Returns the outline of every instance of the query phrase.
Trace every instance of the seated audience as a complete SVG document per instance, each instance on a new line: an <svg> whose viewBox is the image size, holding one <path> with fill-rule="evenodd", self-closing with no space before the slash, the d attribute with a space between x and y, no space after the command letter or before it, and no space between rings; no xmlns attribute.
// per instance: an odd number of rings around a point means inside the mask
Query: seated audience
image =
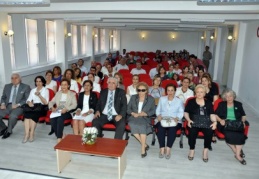
<svg viewBox="0 0 259 179"><path fill-rule="evenodd" d="M130 127L132 133L136 139L140 142L141 146L141 157L143 158L147 156L147 151L149 147L146 143L146 138L148 134L152 132L151 123L151 118L155 113L155 103L154 98L148 95L148 86L145 82L140 82L137 86L137 90L138 94L136 95L132 95L127 108L127 114L129 115L128 119L128 123Z"/></svg>
<svg viewBox="0 0 259 179"><path fill-rule="evenodd" d="M90 73L94 75L94 78L95 82L99 84L100 82L100 78L97 74L96 76L96 67L92 67L91 66L90 71L86 76L85 75L81 83L85 81L86 80L88 80L88 74Z"/></svg>
<svg viewBox="0 0 259 179"><path fill-rule="evenodd" d="M105 59L104 63L101 69L101 72L104 74L102 75L108 74L108 72L107 65L110 64L109 59Z"/></svg>
<svg viewBox="0 0 259 179"><path fill-rule="evenodd" d="M119 73L118 72L114 74L114 76L117 80L118 82L118 86L116 87L124 90L125 90L125 86L123 84L123 76Z"/></svg>
<svg viewBox="0 0 259 179"><path fill-rule="evenodd" d="M23 109L20 107L25 104L27 99L30 93L30 88L27 84L21 83L21 78L19 74L15 73L11 75L11 83L5 85L3 90L1 99L0 116L0 136L3 136L2 139L6 139L7 138L12 134L12 130L15 126L16 125L18 116L23 114ZM9 115L8 124L8 128L6 125L3 121L3 118L7 115Z"/></svg>
<svg viewBox="0 0 259 179"><path fill-rule="evenodd" d="M53 69L53 80L56 81L60 82L62 78L61 72L62 74L61 68L59 66L55 66Z"/></svg>
<svg viewBox="0 0 259 179"><path fill-rule="evenodd" d="M213 134L213 130L215 130L217 124L216 122L216 118L214 114L212 103L204 98L206 93L206 88L202 85L197 85L195 89L196 98L189 100L185 108L185 111L184 116L188 123L189 131L188 144L189 142L190 150L188 156L188 158L190 161L194 159L194 155L195 149L196 140L199 131L202 131L204 135L204 146L202 158L204 162L208 162L208 149L211 145L212 138ZM201 120L205 120L205 118L203 117L208 117L211 121L212 122L210 126L210 128L201 128L192 126L194 123L194 118L196 119L197 118Z"/></svg>
<svg viewBox="0 0 259 179"><path fill-rule="evenodd" d="M65 78L70 81L70 86L69 84L70 88L68 89L75 91L77 93L79 93L78 83L74 80L75 76L74 78L74 71L71 69L67 69L64 73L63 78ZM61 90L61 86L60 85L59 90Z"/></svg>
<svg viewBox="0 0 259 179"><path fill-rule="evenodd" d="M99 100L98 101L96 107L95 118L92 123L93 127L96 127L98 131L98 137L102 137L102 129L103 125L109 123L113 123L116 127L115 135L114 139L122 139L125 129L125 121L127 109L127 101L125 93L125 91L121 89L117 88L118 82L116 78L112 77L110 77L107 82L108 84L108 88L101 91Z"/></svg>
<svg viewBox="0 0 259 179"><path fill-rule="evenodd" d="M137 92L136 87L139 82L139 76L137 75L133 75L132 78L132 85L128 86L127 91L127 96L128 94L130 98L131 96L137 94Z"/></svg>
<svg viewBox="0 0 259 179"><path fill-rule="evenodd" d="M190 89L193 91L195 90L196 84L194 82L194 78L193 73L189 72L188 71L187 78L189 78L190 79L189 88Z"/></svg>
<svg viewBox="0 0 259 179"><path fill-rule="evenodd" d="M111 64L109 64L105 67L107 67L107 73L104 73L104 76L109 77L113 77L116 72L115 73L115 69L114 71L113 68Z"/></svg>
<svg viewBox="0 0 259 179"><path fill-rule="evenodd" d="M28 140L33 143L34 139L34 132L38 121L40 117L46 116L46 115L48 108L47 106L49 101L49 92L47 88L45 88L46 81L45 80L43 76L37 76L34 81L35 83L36 88L32 89L26 103L27 103L26 107L24 107L24 122L25 134L22 143L26 143Z"/></svg>
<svg viewBox="0 0 259 179"><path fill-rule="evenodd" d="M150 78L152 79L156 76L154 75L157 75L159 71L159 69L162 65L163 64L158 63L156 67L151 69L149 73Z"/></svg>
<svg viewBox="0 0 259 179"><path fill-rule="evenodd" d="M159 71L158 76L162 78L161 79L162 81L168 79L168 77L166 73L166 70L164 66L161 66L159 69Z"/></svg>
<svg viewBox="0 0 259 179"><path fill-rule="evenodd" d="M138 74L138 75L141 74L146 74L146 71L145 70L141 68L141 63L142 62L138 61L136 63L136 68L133 68L130 73L133 75Z"/></svg>
<svg viewBox="0 0 259 179"><path fill-rule="evenodd" d="M181 122L183 117L184 111L184 107L183 103L180 99L175 96L176 87L172 84L168 84L166 87L167 96L165 96L161 97L158 103L158 105L156 109L156 114L158 122L156 125L158 131L157 134L160 147L159 158L163 158L165 156L166 159L170 159L171 155L171 149L175 140L176 136L176 133L179 128L181 128ZM169 116L173 118L173 119L177 125L176 126L168 127L163 127L160 122L161 121L163 117L169 117ZM167 144L165 148L165 139L167 133Z"/></svg>
<svg viewBox="0 0 259 179"><path fill-rule="evenodd" d="M82 86L86 80L88 80L92 81L93 85L92 86L92 91L94 91L100 93L101 89L101 88L100 84L95 82L95 75L91 73L90 73L86 76L84 76L88 78L84 78L83 83L82 81ZM80 92L83 92L84 88L83 89L82 87Z"/></svg>
<svg viewBox="0 0 259 179"><path fill-rule="evenodd" d="M102 80L104 75L103 74L101 71L102 70L102 66L99 64L97 64L96 67L96 74L100 79L101 80Z"/></svg>
<svg viewBox="0 0 259 179"><path fill-rule="evenodd" d="M115 66L115 60L112 56L112 53L108 53L108 55L106 59L109 60L109 63L112 64L112 67Z"/></svg>
<svg viewBox="0 0 259 179"><path fill-rule="evenodd" d="M77 65L78 63L78 69L79 67L82 73L84 72L86 75L88 73L87 69L84 65L84 60L83 59L79 59Z"/></svg>
<svg viewBox="0 0 259 179"><path fill-rule="evenodd" d="M154 98L155 98L156 105L157 105L160 97L165 95L165 89L161 87L160 88L161 82L161 77L160 77L156 75L153 80L153 86L149 87L149 95L150 95Z"/></svg>
<svg viewBox="0 0 259 179"><path fill-rule="evenodd" d="M135 62L136 61L140 59L142 58L138 55L138 52L136 52L134 58Z"/></svg>
<svg viewBox="0 0 259 179"><path fill-rule="evenodd" d="M169 71L167 71L167 75L169 79L172 79L174 72L173 73L174 66L175 65L171 64L169 66Z"/></svg>
<svg viewBox="0 0 259 179"><path fill-rule="evenodd" d="M178 86L181 86L181 81L179 75L176 73L174 73L172 79L173 80L175 80L176 81Z"/></svg>
<svg viewBox="0 0 259 179"><path fill-rule="evenodd" d="M232 150L235 156L235 157L241 164L246 165L246 161L243 159L245 155L242 151L243 145L244 147L246 137L245 136L243 131L233 131L223 128L226 124L226 120L230 121L243 122L244 127L245 127L246 117L246 115L243 108L242 103L239 102L234 99L236 99L236 95L234 91L230 89L227 89L223 92L222 97L224 101L219 103L218 107L216 111L216 116L218 123L218 127L221 132L225 134L225 140L227 144Z"/></svg>
<svg viewBox="0 0 259 179"><path fill-rule="evenodd" d="M74 70L75 78L76 82L80 83L80 85L82 81L81 76L81 72L80 68L77 68L77 66Z"/></svg>
<svg viewBox="0 0 259 179"><path fill-rule="evenodd" d="M116 72L117 72L122 69L127 69L128 70L129 69L127 65L126 64L126 58L122 57L124 58L121 58L119 62L114 68Z"/></svg>
<svg viewBox="0 0 259 179"><path fill-rule="evenodd" d="M183 69L181 75L181 76L186 77L187 77L189 71L189 67L187 66L183 67Z"/></svg>
<svg viewBox="0 0 259 179"><path fill-rule="evenodd" d="M93 82L89 80L85 80L83 84L84 92L81 92L79 95L78 101L77 108L75 115L73 118L73 131L75 135L82 135L85 125L85 123L90 122L92 121L94 117L95 107L98 99L96 93L92 92L93 84Z"/></svg>
<svg viewBox="0 0 259 179"><path fill-rule="evenodd" d="M182 82L182 86L177 88L175 95L177 97L182 100L183 103L185 103L187 99L194 96L194 92L190 89L189 90L190 79L186 77L184 78L183 78Z"/></svg>
<svg viewBox="0 0 259 179"><path fill-rule="evenodd" d="M49 70L45 73L45 77L46 83L45 87L54 91L55 94L57 91L57 82L51 79L53 79L53 72Z"/></svg>
<svg viewBox="0 0 259 179"><path fill-rule="evenodd" d="M197 77L196 77L194 82L197 86L197 84L201 84L201 82L202 84L201 79L204 73L204 68L203 68L199 66L195 68L198 69Z"/></svg>
<svg viewBox="0 0 259 179"><path fill-rule="evenodd" d="M64 121L67 119L71 119L72 117L71 112L76 109L77 103L76 94L73 92L69 90L70 84L70 80L63 78L61 82L61 90L57 92L55 96L49 103L49 110L53 112L51 113L60 113L60 116L54 117L52 118L50 115L50 120L51 126L54 130L57 139L58 144L64 136L65 138L65 135L63 133L64 125Z"/></svg>
<svg viewBox="0 0 259 179"><path fill-rule="evenodd" d="M77 68L77 63L72 63L71 65L71 69L74 70Z"/></svg>
<svg viewBox="0 0 259 179"><path fill-rule="evenodd" d="M179 63L177 62L175 62L173 72L179 75L181 75L182 71L179 67Z"/></svg>
<svg viewBox="0 0 259 179"><path fill-rule="evenodd" d="M208 73L204 73L201 80L202 80L202 85L204 85L206 89L206 93L205 98L213 104L214 104L215 101L219 98L219 94L218 90L216 86L211 83L213 83L211 78L209 74Z"/></svg>
<svg viewBox="0 0 259 179"><path fill-rule="evenodd" d="M136 60L135 62L134 57L133 55L129 55L129 58L126 63L127 65L132 64L136 64Z"/></svg>

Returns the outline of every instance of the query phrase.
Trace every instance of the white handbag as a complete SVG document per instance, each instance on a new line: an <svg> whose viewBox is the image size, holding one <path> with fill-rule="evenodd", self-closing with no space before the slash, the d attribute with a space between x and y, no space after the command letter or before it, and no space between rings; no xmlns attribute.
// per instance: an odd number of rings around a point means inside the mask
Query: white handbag
<svg viewBox="0 0 259 179"><path fill-rule="evenodd" d="M174 118L169 116L162 117L162 120L160 122L162 127L175 127L177 124L177 122L175 122Z"/></svg>

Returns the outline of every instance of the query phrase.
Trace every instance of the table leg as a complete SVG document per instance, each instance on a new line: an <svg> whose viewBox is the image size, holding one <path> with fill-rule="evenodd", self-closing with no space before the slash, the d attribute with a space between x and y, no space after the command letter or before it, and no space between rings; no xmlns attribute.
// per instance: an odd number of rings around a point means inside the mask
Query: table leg
<svg viewBox="0 0 259 179"><path fill-rule="evenodd" d="M120 158L119 156L118 158L118 178L121 179L126 168L126 150L125 149L123 153Z"/></svg>
<svg viewBox="0 0 259 179"><path fill-rule="evenodd" d="M71 160L71 152L59 150L57 148L56 152L57 156L57 162L58 172L61 173L61 171Z"/></svg>

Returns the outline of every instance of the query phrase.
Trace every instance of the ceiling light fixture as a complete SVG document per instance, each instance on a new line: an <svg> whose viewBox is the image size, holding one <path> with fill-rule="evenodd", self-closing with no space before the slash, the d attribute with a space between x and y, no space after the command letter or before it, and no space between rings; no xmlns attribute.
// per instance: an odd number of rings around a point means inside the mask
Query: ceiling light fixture
<svg viewBox="0 0 259 179"><path fill-rule="evenodd" d="M7 30L9 31L5 31L4 34L5 36L9 36L10 37L14 35L14 31L12 30Z"/></svg>

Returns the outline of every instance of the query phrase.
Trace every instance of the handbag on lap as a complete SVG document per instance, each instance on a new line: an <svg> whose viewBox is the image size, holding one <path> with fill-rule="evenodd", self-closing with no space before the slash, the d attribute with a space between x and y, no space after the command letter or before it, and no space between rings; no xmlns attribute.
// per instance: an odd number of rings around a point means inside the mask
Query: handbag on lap
<svg viewBox="0 0 259 179"><path fill-rule="evenodd" d="M238 120L239 121L235 120L226 120L225 123L225 130L229 131L240 132L244 132L244 126L243 122Z"/></svg>
<svg viewBox="0 0 259 179"><path fill-rule="evenodd" d="M212 123L210 118L211 117L207 115L206 112L206 108L204 107L200 107L199 111L200 115L193 115L192 118L193 124L192 122L192 127L201 128L210 128L210 127Z"/></svg>
<svg viewBox="0 0 259 179"><path fill-rule="evenodd" d="M162 117L162 120L160 122L162 127L175 127L177 124L177 122L175 122L174 118L169 116Z"/></svg>

